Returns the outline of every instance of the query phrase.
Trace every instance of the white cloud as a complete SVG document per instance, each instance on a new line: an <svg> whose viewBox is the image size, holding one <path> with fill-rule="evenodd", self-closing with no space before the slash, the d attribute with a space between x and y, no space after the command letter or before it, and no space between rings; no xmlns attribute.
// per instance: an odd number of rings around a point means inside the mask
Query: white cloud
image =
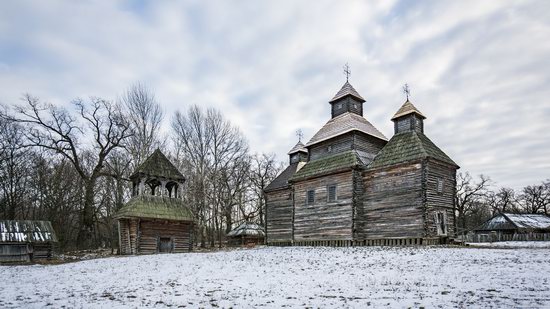
<svg viewBox="0 0 550 309"><path fill-rule="evenodd" d="M246 134L254 151L277 153L280 160L286 160L286 152L296 143L295 130L301 127L308 139L330 118L328 102L344 81L340 66L349 61L352 68L351 83L366 97L365 116L386 135L391 137L393 128L389 119L402 103L401 85L406 82L412 85L413 102L427 116L426 129L428 136L459 163L464 170L491 175L500 185L517 187L550 178L550 135L550 91L548 85L550 81L550 5L546 2L462 1L458 2L354 1L345 3L326 1L229 2L225 1L149 2L137 10L131 8L132 2L0 2L0 102L14 103L25 91L62 105L76 97L92 95L113 98L134 81L144 81L155 90L169 117L175 110L183 110L192 104L217 107Z"/></svg>

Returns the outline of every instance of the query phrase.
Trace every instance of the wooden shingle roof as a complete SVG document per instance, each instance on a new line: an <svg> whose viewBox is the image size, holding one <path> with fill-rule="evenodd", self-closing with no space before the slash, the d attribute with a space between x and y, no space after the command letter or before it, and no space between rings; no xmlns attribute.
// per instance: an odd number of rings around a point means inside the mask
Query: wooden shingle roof
<svg viewBox="0 0 550 309"><path fill-rule="evenodd" d="M265 233L264 228L257 224L252 222L244 222L229 232L227 235L229 237L248 236L265 237Z"/></svg>
<svg viewBox="0 0 550 309"><path fill-rule="evenodd" d="M295 153L300 152L308 153L308 151L304 144L300 141L288 152L288 155Z"/></svg>
<svg viewBox="0 0 550 309"><path fill-rule="evenodd" d="M354 167L364 166L364 163L357 151L351 150L308 162L304 166L289 179L289 181L297 181L325 175L350 169Z"/></svg>
<svg viewBox="0 0 550 309"><path fill-rule="evenodd" d="M146 176L157 177L180 181L185 181L185 177L181 173L169 160L159 149L156 149L135 171L130 178L133 179L142 176Z"/></svg>
<svg viewBox="0 0 550 309"><path fill-rule="evenodd" d="M395 134L376 156L372 162L368 166L369 169L383 167L406 162L411 161L428 158L432 158L445 163L458 167L458 165L451 159L426 136L422 133L415 131L409 131Z"/></svg>
<svg viewBox="0 0 550 309"><path fill-rule="evenodd" d="M0 220L0 242L20 242L37 243L58 242L57 238L50 221L24 220Z"/></svg>
<svg viewBox="0 0 550 309"><path fill-rule="evenodd" d="M344 97L349 95L354 97L360 101L361 102L365 102L365 100L354 88L347 80L344 85L342 87L336 94L329 102L330 103L334 102Z"/></svg>
<svg viewBox="0 0 550 309"><path fill-rule="evenodd" d="M426 117L410 102L407 98L407 100L394 115L390 120L394 120L398 118L409 114L414 113L421 117L421 118L426 119Z"/></svg>
<svg viewBox="0 0 550 309"><path fill-rule="evenodd" d="M479 231L504 230L545 230L550 231L550 217L543 214L522 214L500 213L487 221L474 230Z"/></svg>
<svg viewBox="0 0 550 309"><path fill-rule="evenodd" d="M158 219L178 221L193 221L193 216L189 207L187 207L181 199L158 196L145 195L133 196L116 214L114 218L139 218Z"/></svg>
<svg viewBox="0 0 550 309"><path fill-rule="evenodd" d="M296 172L301 167L306 163L302 162L297 162L290 165L273 180L269 185L265 187L264 191L267 192L273 191L285 188L287 188L289 185L288 181Z"/></svg>
<svg viewBox="0 0 550 309"><path fill-rule="evenodd" d="M387 141L386 137L368 121L363 117L354 113L347 112L329 120L310 140L306 145L307 148L312 145L329 139L340 135L349 132L356 130L375 137L385 141Z"/></svg>

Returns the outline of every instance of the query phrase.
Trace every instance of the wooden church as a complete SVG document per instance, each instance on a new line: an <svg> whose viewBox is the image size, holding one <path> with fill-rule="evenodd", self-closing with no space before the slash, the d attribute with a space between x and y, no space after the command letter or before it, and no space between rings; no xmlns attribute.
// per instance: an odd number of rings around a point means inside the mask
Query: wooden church
<svg viewBox="0 0 550 309"><path fill-rule="evenodd" d="M447 242L455 233L454 201L457 164L451 159L424 134L424 115L407 99L391 119L394 124L394 136L389 140L364 117L364 105L366 101L347 80L344 85L329 102L331 106L331 118L305 145L299 142L289 152L289 166L266 188L267 244L272 245L383 245L438 244Z"/></svg>
<svg viewBox="0 0 550 309"><path fill-rule="evenodd" d="M130 178L132 182L132 197L114 216L118 221L120 254L143 254L188 252L192 250L193 215L190 209L182 200L182 188L185 178L161 151L157 150L141 164Z"/></svg>

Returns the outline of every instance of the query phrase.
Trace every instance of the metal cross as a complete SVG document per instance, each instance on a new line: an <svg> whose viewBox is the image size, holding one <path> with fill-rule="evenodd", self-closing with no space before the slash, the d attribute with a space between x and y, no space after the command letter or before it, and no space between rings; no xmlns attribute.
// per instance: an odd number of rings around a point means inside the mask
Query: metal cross
<svg viewBox="0 0 550 309"><path fill-rule="evenodd" d="M303 131L300 129L299 128L296 132L296 136L299 138L299 142L301 142L301 140L303 137Z"/></svg>
<svg viewBox="0 0 550 309"><path fill-rule="evenodd" d="M403 90L403 91L406 95L407 101L409 100L410 93L410 89L407 83L405 85L404 83Z"/></svg>
<svg viewBox="0 0 550 309"><path fill-rule="evenodd" d="M344 71L343 69L345 76L346 74L346 81L349 81L349 77L351 74L350 68L347 62L343 67Z"/></svg>

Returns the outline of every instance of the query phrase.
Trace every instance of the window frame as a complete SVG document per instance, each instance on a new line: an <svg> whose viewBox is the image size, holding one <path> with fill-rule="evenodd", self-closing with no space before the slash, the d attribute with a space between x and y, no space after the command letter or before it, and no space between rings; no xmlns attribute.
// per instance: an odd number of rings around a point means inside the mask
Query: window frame
<svg viewBox="0 0 550 309"><path fill-rule="evenodd" d="M338 201L338 191L337 184L330 184L329 186L328 184L326 188L327 192L327 203L333 203ZM334 188L334 198L332 201L330 198L330 189L333 188Z"/></svg>
<svg viewBox="0 0 550 309"><path fill-rule="evenodd" d="M311 206L315 204L315 189L307 189L306 191L306 195L305 202L306 206ZM312 198L310 203L310 201L310 191L312 194Z"/></svg>
<svg viewBox="0 0 550 309"><path fill-rule="evenodd" d="M443 194L444 188L444 179L440 177L438 177L436 183L436 192L439 194Z"/></svg>

